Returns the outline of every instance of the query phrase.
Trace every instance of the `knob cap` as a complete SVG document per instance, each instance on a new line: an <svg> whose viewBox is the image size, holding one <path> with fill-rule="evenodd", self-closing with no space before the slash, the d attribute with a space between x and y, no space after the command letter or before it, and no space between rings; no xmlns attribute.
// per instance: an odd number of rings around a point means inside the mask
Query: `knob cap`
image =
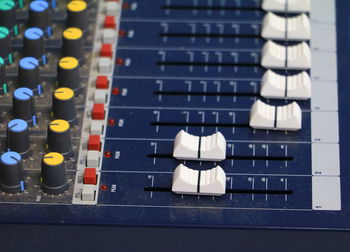
<svg viewBox="0 0 350 252"><path fill-rule="evenodd" d="M34 98L34 94L32 90L28 88L19 88L14 91L13 98L13 114L14 118L25 120L28 124L34 126L37 124L37 120L35 111Z"/></svg>
<svg viewBox="0 0 350 252"><path fill-rule="evenodd" d="M1 1L0 2L0 26L3 26L10 30L13 35L16 36L17 36L19 32L16 15L16 11L15 2L12 0L3 0Z"/></svg>
<svg viewBox="0 0 350 252"><path fill-rule="evenodd" d="M23 191L24 191L23 170L22 162L22 158L20 154L16 152L11 152L11 151L5 153L1 155L0 160L0 184L1 190L7 193L17 193Z"/></svg>
<svg viewBox="0 0 350 252"><path fill-rule="evenodd" d="M23 53L25 57L33 57L37 59L40 63L41 65L45 65L47 62L46 52L45 48L44 33L42 29L36 27L32 27L25 30L24 34L23 47Z"/></svg>
<svg viewBox="0 0 350 252"><path fill-rule="evenodd" d="M59 60L58 65L58 71L57 69L58 75L58 86L61 87L66 87L70 88L75 92L73 93L77 94L81 92L80 77L79 62L76 58L72 57L64 57Z"/></svg>
<svg viewBox="0 0 350 252"><path fill-rule="evenodd" d="M65 158L66 159L68 159L73 156L73 149L71 139L71 132L69 123L67 121L58 119L51 122L48 128L48 132L47 147L49 151L61 153Z"/></svg>
<svg viewBox="0 0 350 252"><path fill-rule="evenodd" d="M76 58L81 63L84 57L84 48L83 33L81 29L73 27L70 28L67 28L63 33L63 47L62 45L63 56L70 56Z"/></svg>
<svg viewBox="0 0 350 252"><path fill-rule="evenodd" d="M24 87L26 87L32 90L33 90L34 94L42 95L42 88L40 78L39 62L36 58L30 57L26 57L22 59L21 59L19 63L19 67L18 72L19 72L18 77L19 86Z"/></svg>
<svg viewBox="0 0 350 252"><path fill-rule="evenodd" d="M56 152L52 152L45 155L42 159L41 176L42 186L42 190L46 193L55 195L64 193L68 187L65 167L64 158L62 154Z"/></svg>
<svg viewBox="0 0 350 252"><path fill-rule="evenodd" d="M37 27L42 29L46 34L49 38L52 34L52 31L50 25L50 17L49 4L45 1L40 0L42 1L33 1L30 3L29 10L29 23L31 27Z"/></svg>
<svg viewBox="0 0 350 252"><path fill-rule="evenodd" d="M70 1L67 5L67 12L68 16L67 17L67 26L70 27L75 27L79 28L84 31L87 29L87 19L88 21L87 14L87 3L84 1Z"/></svg>
<svg viewBox="0 0 350 252"><path fill-rule="evenodd" d="M1 56L0 58L0 93L2 94L6 94L8 92L7 79L5 73L5 62L3 58Z"/></svg>
<svg viewBox="0 0 350 252"><path fill-rule="evenodd" d="M74 91L72 89L68 88L60 88L55 90L53 94L52 107L52 113L54 118L57 119L61 119L65 120L69 122L71 126L76 124L78 122L75 103L74 95Z"/></svg>
<svg viewBox="0 0 350 252"><path fill-rule="evenodd" d="M29 132L29 128L27 122L21 119L14 119L8 123L7 132L7 148L12 151L18 152L23 158L26 158L30 156L31 152L30 143Z"/></svg>
<svg viewBox="0 0 350 252"><path fill-rule="evenodd" d="M11 38L10 31L5 27L1 26L0 29L0 58L1 56L4 60L10 64L14 63L13 62L13 55L11 49Z"/></svg>

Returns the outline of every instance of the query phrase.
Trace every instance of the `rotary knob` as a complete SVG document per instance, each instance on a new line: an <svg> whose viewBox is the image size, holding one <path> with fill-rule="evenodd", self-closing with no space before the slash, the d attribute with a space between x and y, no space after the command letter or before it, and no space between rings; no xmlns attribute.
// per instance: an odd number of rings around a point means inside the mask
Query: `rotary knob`
<svg viewBox="0 0 350 252"><path fill-rule="evenodd" d="M66 174L64 158L62 154L56 152L52 152L46 154L42 159L41 175L42 189L45 193L51 194L55 195L64 193L68 187Z"/></svg>
<svg viewBox="0 0 350 252"><path fill-rule="evenodd" d="M87 12L87 3L84 1L70 1L67 5L67 15L68 13L67 20L67 26L70 27L75 27L79 28L83 31L87 30L87 19L88 21Z"/></svg>
<svg viewBox="0 0 350 252"><path fill-rule="evenodd" d="M6 94L8 92L8 88L7 83L5 72L5 62L1 56L0 59L0 94Z"/></svg>
<svg viewBox="0 0 350 252"><path fill-rule="evenodd" d="M6 63L12 64L13 62L13 55L11 49L11 38L10 31L5 27L0 27L0 57L2 57Z"/></svg>
<svg viewBox="0 0 350 252"><path fill-rule="evenodd" d="M37 0L31 2L29 8L29 23L31 27L37 27L42 29L46 34L49 38L52 34L52 30L50 24L50 15L49 4L45 1L37 1Z"/></svg>
<svg viewBox="0 0 350 252"><path fill-rule="evenodd" d="M26 57L22 59L19 61L18 77L19 86L23 87L27 87L31 89L36 94L41 95L42 93L42 87L40 83L39 61L35 58L31 57Z"/></svg>
<svg viewBox="0 0 350 252"><path fill-rule="evenodd" d="M55 119L62 119L68 121L70 125L74 125L78 122L75 103L74 92L72 89L68 88L60 88L55 90L53 94L52 107L52 114Z"/></svg>
<svg viewBox="0 0 350 252"><path fill-rule="evenodd" d="M34 94L32 90L28 88L19 88L14 91L13 98L13 117L19 119L25 120L29 125L35 126L37 123L37 118L35 112L34 98Z"/></svg>
<svg viewBox="0 0 350 252"><path fill-rule="evenodd" d="M65 57L60 59L58 63L57 76L58 86L61 87L66 87L70 88L75 92L73 93L78 94L81 92L80 73L79 66L79 62L76 58L72 57Z"/></svg>
<svg viewBox="0 0 350 252"><path fill-rule="evenodd" d="M47 145L47 149L52 152L56 152L60 153L67 159L71 158L73 155L73 148L71 140L71 133L70 126L68 122L64 120L59 119L53 121L49 124L48 131Z"/></svg>
<svg viewBox="0 0 350 252"><path fill-rule="evenodd" d="M21 119L14 119L9 122L7 128L7 148L12 151L18 152L23 158L26 158L30 156L31 152L30 143L29 132L29 128L27 122Z"/></svg>
<svg viewBox="0 0 350 252"><path fill-rule="evenodd" d="M37 59L39 61L41 65L45 65L47 63L47 59L45 47L44 33L42 29L36 27L32 27L25 30L24 34L23 47L23 53L25 57L33 57Z"/></svg>
<svg viewBox="0 0 350 252"><path fill-rule="evenodd" d="M1 190L7 193L17 193L25 190L25 186L23 176L22 158L20 154L16 152L9 151L5 153L0 156L0 184Z"/></svg>
<svg viewBox="0 0 350 252"><path fill-rule="evenodd" d="M70 56L76 58L80 62L82 62L84 58L84 48L83 33L81 29L73 27L69 28L67 28L63 33L63 47L62 45L63 56Z"/></svg>
<svg viewBox="0 0 350 252"><path fill-rule="evenodd" d="M3 26L10 30L13 35L16 36L17 36L19 32L19 28L17 22L16 13L16 9L15 2L12 0L3 0L1 1L0 2L0 26Z"/></svg>

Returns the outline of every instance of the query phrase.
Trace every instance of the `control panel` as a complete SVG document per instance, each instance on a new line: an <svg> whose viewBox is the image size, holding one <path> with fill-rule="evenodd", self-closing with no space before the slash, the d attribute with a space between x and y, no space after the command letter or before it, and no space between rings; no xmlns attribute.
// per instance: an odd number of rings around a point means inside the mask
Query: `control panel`
<svg viewBox="0 0 350 252"><path fill-rule="evenodd" d="M350 172L347 151L350 147L348 128L350 89L348 85L348 72L341 60L350 55L346 40L341 33L347 29L340 13L350 8L346 1L321 0L150 0L28 1L0 0L0 222L92 224L149 226L303 229L349 230L350 206Z"/></svg>

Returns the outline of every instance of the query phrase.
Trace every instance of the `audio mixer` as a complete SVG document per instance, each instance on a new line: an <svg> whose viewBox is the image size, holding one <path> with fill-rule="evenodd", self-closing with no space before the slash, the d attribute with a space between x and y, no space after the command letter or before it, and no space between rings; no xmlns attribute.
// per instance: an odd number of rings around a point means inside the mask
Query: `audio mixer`
<svg viewBox="0 0 350 252"><path fill-rule="evenodd" d="M30 1L0 0L0 208L0 222L7 223L91 224L141 226L350 230L350 163L349 102L350 94L348 68L348 22L341 14L350 8L348 1L322 0L147 0Z"/></svg>

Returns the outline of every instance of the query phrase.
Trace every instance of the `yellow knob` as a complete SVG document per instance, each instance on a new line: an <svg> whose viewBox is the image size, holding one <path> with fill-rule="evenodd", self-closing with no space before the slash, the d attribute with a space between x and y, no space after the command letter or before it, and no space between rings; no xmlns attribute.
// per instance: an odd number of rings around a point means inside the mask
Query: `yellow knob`
<svg viewBox="0 0 350 252"><path fill-rule="evenodd" d="M60 120L55 120L51 122L49 126L50 130L54 132L61 133L66 131L69 130L70 126L68 122L64 120L62 120L58 119Z"/></svg>
<svg viewBox="0 0 350 252"><path fill-rule="evenodd" d="M54 95L56 99L61 100L69 100L73 98L74 96L74 91L72 89L68 88L59 88L55 90Z"/></svg>
<svg viewBox="0 0 350 252"><path fill-rule="evenodd" d="M72 1L67 4L67 9L70 11L75 12L79 12L84 11L87 7L87 3L84 1Z"/></svg>
<svg viewBox="0 0 350 252"><path fill-rule="evenodd" d="M83 35L83 33L81 29L75 27L71 27L64 30L63 35L64 38L70 40L75 40L80 39Z"/></svg>
<svg viewBox="0 0 350 252"><path fill-rule="evenodd" d="M77 66L78 68L79 62L76 58L72 57L63 57L65 58L61 58L59 62L59 67L63 69L67 69L67 70L76 68Z"/></svg>
<svg viewBox="0 0 350 252"><path fill-rule="evenodd" d="M43 161L46 164L50 166L55 166L59 165L64 162L64 158L62 154L55 152L52 152L48 153L44 156Z"/></svg>

